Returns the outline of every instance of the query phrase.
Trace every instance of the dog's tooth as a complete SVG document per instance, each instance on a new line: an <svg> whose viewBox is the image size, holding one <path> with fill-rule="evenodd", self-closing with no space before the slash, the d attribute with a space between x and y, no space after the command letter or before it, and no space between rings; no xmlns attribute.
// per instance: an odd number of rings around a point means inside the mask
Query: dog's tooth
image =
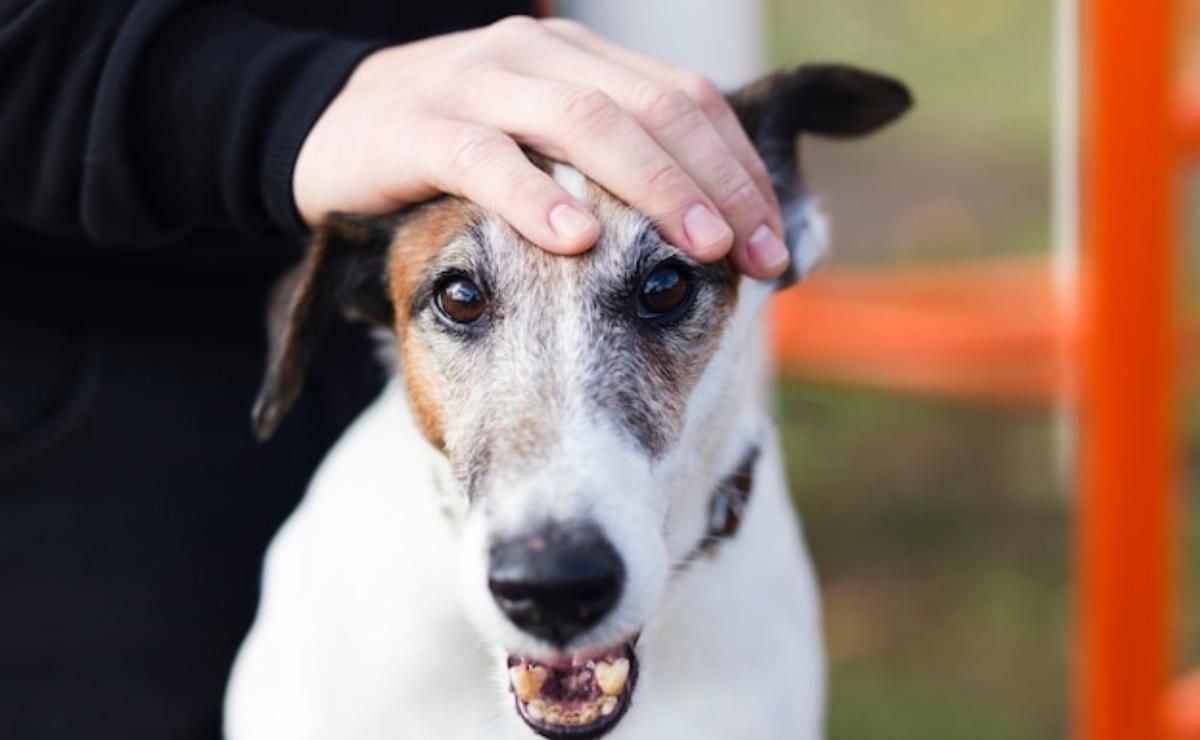
<svg viewBox="0 0 1200 740"><path fill-rule="evenodd" d="M534 699L526 705L526 711L532 719L541 720L545 718L546 705L543 701Z"/></svg>
<svg viewBox="0 0 1200 740"><path fill-rule="evenodd" d="M517 696L523 701L529 702L536 698L545 682L548 675L547 669L541 666L535 666L531 668L523 666L515 666L509 669L510 680Z"/></svg>
<svg viewBox="0 0 1200 740"><path fill-rule="evenodd" d="M629 674L630 666L629 660L625 658L620 658L610 663L598 663L594 670L595 678L603 693L607 696L617 696L623 691Z"/></svg>
<svg viewBox="0 0 1200 740"><path fill-rule="evenodd" d="M617 699L613 696L605 696L600 701L600 713L605 716L611 715L616 708L617 704Z"/></svg>
<svg viewBox="0 0 1200 740"><path fill-rule="evenodd" d="M580 719L582 724L587 724L593 722L598 718L600 710L599 702L591 702L584 705L580 712Z"/></svg>

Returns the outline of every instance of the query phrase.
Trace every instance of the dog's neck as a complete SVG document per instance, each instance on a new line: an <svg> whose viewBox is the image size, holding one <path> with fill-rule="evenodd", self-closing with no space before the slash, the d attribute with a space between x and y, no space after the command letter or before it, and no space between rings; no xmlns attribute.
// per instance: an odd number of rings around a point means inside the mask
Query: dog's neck
<svg viewBox="0 0 1200 740"><path fill-rule="evenodd" d="M762 448L756 443L747 450L741 463L718 484L711 495L708 508L709 521L707 529L695 546L674 566L677 572L685 571L698 561L716 556L722 543L733 538L737 535L754 490L755 472Z"/></svg>

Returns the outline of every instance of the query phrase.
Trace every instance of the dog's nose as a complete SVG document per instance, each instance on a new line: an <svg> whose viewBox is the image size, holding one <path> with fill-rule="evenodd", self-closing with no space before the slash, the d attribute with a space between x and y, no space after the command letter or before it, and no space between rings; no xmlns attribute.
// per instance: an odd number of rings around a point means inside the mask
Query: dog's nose
<svg viewBox="0 0 1200 740"><path fill-rule="evenodd" d="M489 587L496 603L513 624L526 632L559 646L565 645L578 635L597 624L610 612L620 596L625 574L623 562L610 543L595 526L550 526L537 534L497 543L490 552Z"/></svg>

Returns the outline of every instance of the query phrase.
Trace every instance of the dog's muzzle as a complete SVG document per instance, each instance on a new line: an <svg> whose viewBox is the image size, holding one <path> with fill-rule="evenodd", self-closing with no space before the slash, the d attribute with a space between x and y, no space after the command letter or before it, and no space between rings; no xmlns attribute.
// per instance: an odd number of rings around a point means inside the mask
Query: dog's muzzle
<svg viewBox="0 0 1200 740"><path fill-rule="evenodd" d="M613 728L629 708L638 673L638 660L634 648L638 637L619 645L583 653L566 650L573 641L598 625L614 609L624 587L625 571L621 558L597 527L590 524L549 524L532 534L497 543L490 551L489 588L499 609L518 628L564 651L560 660L538 660L516 655L507 657L508 676L518 715L536 734L556 740L598 738ZM716 557L720 544L736 536L754 486L754 471L761 452L756 444L744 453L737 466L719 482L709 502L709 525L700 540L674 568L678 574L704 559Z"/></svg>
<svg viewBox="0 0 1200 740"><path fill-rule="evenodd" d="M620 599L626 574L623 561L599 528L592 524L556 523L540 527L535 533L496 543L491 549L488 585L497 606L511 623L523 631L565 652L560 660L544 661L513 655L506 662L518 714L537 734L551 738L597 738L619 721L628 705L636 675L636 657L630 644L581 654L566 647L602 622Z"/></svg>

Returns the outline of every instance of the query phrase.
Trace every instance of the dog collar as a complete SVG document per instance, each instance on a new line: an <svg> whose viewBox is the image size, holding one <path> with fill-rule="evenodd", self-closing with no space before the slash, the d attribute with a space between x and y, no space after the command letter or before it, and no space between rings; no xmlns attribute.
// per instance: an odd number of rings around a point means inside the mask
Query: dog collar
<svg viewBox="0 0 1200 740"><path fill-rule="evenodd" d="M715 489L709 503L709 515L707 529L696 545L690 550L677 567L681 572L700 559L713 558L723 542L736 536L753 490L755 465L762 449L755 444L744 455L736 468L722 479Z"/></svg>

